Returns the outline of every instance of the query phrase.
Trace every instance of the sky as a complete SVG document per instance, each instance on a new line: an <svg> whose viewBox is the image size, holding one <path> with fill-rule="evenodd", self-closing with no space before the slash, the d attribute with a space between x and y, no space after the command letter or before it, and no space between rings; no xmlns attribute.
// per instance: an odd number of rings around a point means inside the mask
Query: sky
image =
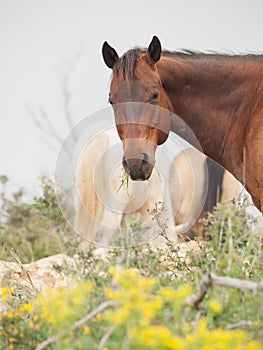
<svg viewBox="0 0 263 350"><path fill-rule="evenodd" d="M229 52L263 52L263 0L257 0L184 0L143 1L139 0L127 1L41 0L0 0L0 116L1 120L0 133L0 173L8 176L14 189L24 185L33 194L37 188L38 178L43 175L53 176L60 144L52 136L45 133L36 126L36 121L45 123L46 115L52 125L51 129L62 139L69 133L69 127L65 118L65 87L68 94L66 109L72 120L71 124L75 124L84 117L106 107L111 72L104 64L101 53L102 44L106 39L120 54L134 46L148 46L153 35L158 35L164 48L174 50L183 48Z"/></svg>

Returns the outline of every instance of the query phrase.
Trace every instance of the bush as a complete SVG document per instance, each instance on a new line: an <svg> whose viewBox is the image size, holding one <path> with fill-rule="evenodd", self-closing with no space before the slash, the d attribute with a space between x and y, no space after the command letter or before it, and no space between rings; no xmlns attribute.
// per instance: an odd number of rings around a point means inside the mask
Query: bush
<svg viewBox="0 0 263 350"><path fill-rule="evenodd" d="M12 260L12 252L18 256L22 263L28 263L41 258L58 253L62 250L66 249L67 243L72 236L69 227L63 217L58 205L53 183L47 177L41 179L42 196L35 197L33 203L24 202L24 190L21 189L8 198L3 190L1 194L1 203L2 203L0 220L2 249L0 257L4 260ZM6 185L8 179L2 176L2 186Z"/></svg>

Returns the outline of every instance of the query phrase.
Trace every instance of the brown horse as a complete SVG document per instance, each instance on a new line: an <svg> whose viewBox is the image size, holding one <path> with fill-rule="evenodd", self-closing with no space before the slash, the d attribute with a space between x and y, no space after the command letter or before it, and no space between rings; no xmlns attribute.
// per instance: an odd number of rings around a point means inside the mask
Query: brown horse
<svg viewBox="0 0 263 350"><path fill-rule="evenodd" d="M176 120L169 113L153 113L151 109L141 108L127 117L128 113L123 108L124 102L137 102L161 107L172 112L180 117L191 129L200 143L204 153L228 170L243 184L251 195L257 208L263 212L263 60L263 55L234 55L197 53L189 51L177 52L162 51L159 39L155 35L147 49L132 49L128 51L120 58L117 53L106 41L103 45L102 52L106 65L111 68L113 73L110 87L109 101L114 107L115 118L119 135L123 142L124 157L123 166L133 179L142 180L149 178L153 169L156 146L165 142L170 130L187 139L187 135L179 128Z"/></svg>

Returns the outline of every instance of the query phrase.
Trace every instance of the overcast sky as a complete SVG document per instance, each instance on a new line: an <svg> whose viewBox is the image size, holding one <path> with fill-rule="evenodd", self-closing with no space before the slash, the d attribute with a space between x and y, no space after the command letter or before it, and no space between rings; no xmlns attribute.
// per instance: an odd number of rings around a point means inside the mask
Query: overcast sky
<svg viewBox="0 0 263 350"><path fill-rule="evenodd" d="M85 116L107 106L107 100L110 72L104 64L101 55L101 44L106 40L121 53L134 46L147 46L153 35L158 35L164 47L168 49L190 48L201 50L248 52L263 52L263 0L223 0L219 1L207 0L178 1L152 0L112 1L48 0L0 0L0 116L1 120L0 133L0 173L9 176L13 185L30 187L33 192L37 177L44 174L53 174L56 160L57 145L53 150L47 145L53 142L44 137L31 118L29 109L39 116L39 106L43 107L51 119L58 133L64 138L68 131L64 116L62 87L65 76L71 71L68 82L71 94L70 111L75 123Z"/></svg>

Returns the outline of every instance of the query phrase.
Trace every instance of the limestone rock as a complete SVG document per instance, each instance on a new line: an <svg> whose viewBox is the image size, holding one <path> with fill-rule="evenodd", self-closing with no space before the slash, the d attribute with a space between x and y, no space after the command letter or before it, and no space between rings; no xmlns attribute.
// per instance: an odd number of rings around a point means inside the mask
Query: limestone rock
<svg viewBox="0 0 263 350"><path fill-rule="evenodd" d="M64 254L59 254L50 256L28 264L22 264L0 260L0 287L10 285L10 280L14 284L18 284L35 291L41 291L46 288L57 288L61 286L68 286L72 280L72 274L67 273L68 270L76 270L76 265L74 259Z"/></svg>

